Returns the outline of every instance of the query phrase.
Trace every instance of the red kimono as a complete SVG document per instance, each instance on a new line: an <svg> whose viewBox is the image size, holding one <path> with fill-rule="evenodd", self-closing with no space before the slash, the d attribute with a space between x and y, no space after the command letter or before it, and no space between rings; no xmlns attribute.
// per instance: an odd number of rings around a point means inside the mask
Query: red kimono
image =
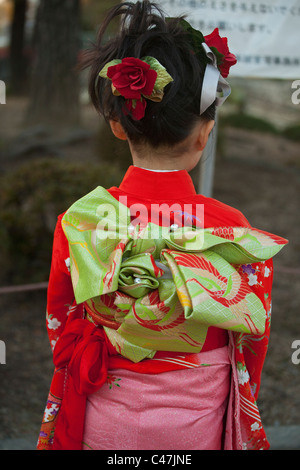
<svg viewBox="0 0 300 470"><path fill-rule="evenodd" d="M80 376L71 378L68 369L72 357L72 368L85 369L85 361L91 367L103 368L103 363L109 363L110 368L124 368L145 373L159 373L178 368L175 364L156 363L150 359L146 359L139 363L133 363L127 359L118 355L100 328L95 329L94 325L85 319L86 313L84 304L76 304L69 266L70 260L68 241L62 229L61 222L63 214L58 219L54 237L52 262L48 289L47 310L47 327L51 346L54 353L55 370L45 411L37 449L80 449L82 444L86 396L101 387L106 379L105 374L91 381L88 372L84 386ZM108 190L111 196L130 207L140 202L148 208L147 222L159 220L160 225L166 224L158 206L164 203L170 205L179 203L183 210L171 212L171 218L166 223L180 225L188 220L197 227L199 219L196 207L204 204L204 218L201 222L204 228L215 227L215 234L229 240L234 227L251 227L246 218L237 210L214 199L197 195L191 179L186 170L167 172L155 172L130 166L119 188L113 187ZM266 312L266 328L264 334L255 337L241 333L230 333L234 339L234 349L235 363L239 364L238 377L240 400L239 414L243 429L243 436L249 449L265 449L269 447L261 422L256 403L260 385L260 378L268 343L270 320L273 267L272 258L267 261L241 267L240 273L263 304ZM208 351L222 347L229 342L228 332L224 329L209 326L207 335L202 351ZM102 363L95 365L95 356L100 352L96 343L88 351L82 347L82 354L74 357L74 345L81 334L84 339L86 333L86 337L98 335L102 345ZM57 349L56 344L66 330L66 325L68 333ZM285 245L287 241L274 236L275 243ZM185 208L192 208L192 212L187 213ZM79 394L80 385L84 390Z"/></svg>

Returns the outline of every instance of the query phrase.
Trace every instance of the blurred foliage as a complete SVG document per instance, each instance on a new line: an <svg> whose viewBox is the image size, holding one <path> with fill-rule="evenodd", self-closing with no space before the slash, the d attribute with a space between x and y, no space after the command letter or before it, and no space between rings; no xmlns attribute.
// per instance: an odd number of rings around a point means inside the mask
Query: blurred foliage
<svg viewBox="0 0 300 470"><path fill-rule="evenodd" d="M239 129L243 129L265 133L269 133L277 135L293 141L300 141L300 124L288 126L282 130L277 129L273 124L261 118L240 112L235 113L227 114L221 116L219 120L219 133L218 137L220 142L219 143L220 148L222 151L224 144L224 132L227 126L232 127Z"/></svg>
<svg viewBox="0 0 300 470"><path fill-rule="evenodd" d="M82 0L82 28L87 31L89 31L97 29L104 19L109 9L118 4L121 3L121 0Z"/></svg>
<svg viewBox="0 0 300 470"><path fill-rule="evenodd" d="M0 281L1 285L7 285L34 282L48 281L52 251L53 234L56 224L57 216L65 211L75 201L99 185L108 188L119 184L123 175L117 166L94 164L72 163L55 159L46 159L30 162L0 177L0 246L1 266Z"/></svg>
<svg viewBox="0 0 300 470"><path fill-rule="evenodd" d="M300 124L297 125L289 126L282 132L283 136L291 140L296 141L300 141Z"/></svg>
<svg viewBox="0 0 300 470"><path fill-rule="evenodd" d="M244 113L246 112L247 104L247 94L245 90L240 86L236 85L237 86L234 85L231 90L230 99L230 104L235 107L237 113Z"/></svg>
<svg viewBox="0 0 300 470"><path fill-rule="evenodd" d="M234 113L223 116L220 120L220 126L224 127L228 126L237 128L250 130L254 131L265 132L276 134L280 133L275 126L269 122L265 120L258 117L243 113L242 111L238 113Z"/></svg>

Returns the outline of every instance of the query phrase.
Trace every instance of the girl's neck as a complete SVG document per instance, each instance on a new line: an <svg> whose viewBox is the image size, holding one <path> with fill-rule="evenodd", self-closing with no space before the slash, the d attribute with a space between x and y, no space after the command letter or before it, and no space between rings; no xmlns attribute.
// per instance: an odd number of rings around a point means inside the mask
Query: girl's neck
<svg viewBox="0 0 300 470"><path fill-rule="evenodd" d="M196 166L201 156L201 153L192 151L188 152L177 153L173 151L171 153L168 148L164 151L160 151L153 149L143 148L143 150L130 146L131 154L132 155L133 165L142 168L150 170L161 171L186 170L189 171Z"/></svg>

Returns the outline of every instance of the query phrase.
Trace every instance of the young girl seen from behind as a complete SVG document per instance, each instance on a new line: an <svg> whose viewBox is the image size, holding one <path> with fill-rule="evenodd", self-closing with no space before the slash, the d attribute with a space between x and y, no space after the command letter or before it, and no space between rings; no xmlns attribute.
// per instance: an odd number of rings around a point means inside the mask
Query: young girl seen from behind
<svg viewBox="0 0 300 470"><path fill-rule="evenodd" d="M47 305L47 324L55 368L38 443L38 449L172 450L181 449L265 449L269 447L256 403L269 335L273 270L272 257L288 242L278 236L253 228L239 211L214 199L197 195L188 172L197 165L214 125L216 107L222 104L231 91L225 77L237 60L229 51L226 38L221 38L217 30L205 37L182 18L166 18L157 6L147 1L134 3L125 2L111 9L100 31L95 46L85 53L84 62L90 69L89 89L93 105L107 121L116 137L128 141L133 161L119 186L106 189L99 186L74 204L67 212L59 216L55 233ZM121 20L118 32L112 39L106 40L106 28L116 19Z"/></svg>

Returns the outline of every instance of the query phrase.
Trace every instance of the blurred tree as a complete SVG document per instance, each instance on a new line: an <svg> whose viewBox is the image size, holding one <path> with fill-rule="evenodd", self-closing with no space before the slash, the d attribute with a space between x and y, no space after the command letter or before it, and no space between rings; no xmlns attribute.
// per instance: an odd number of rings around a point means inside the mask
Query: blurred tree
<svg viewBox="0 0 300 470"><path fill-rule="evenodd" d="M80 45L80 35L81 31L80 20L81 15L80 0L41 0L37 12L33 41L34 55L32 67L30 101L27 118L31 124L40 123L46 123L58 128L63 126L76 125L79 121L79 76L75 69L77 62Z"/></svg>
<svg viewBox="0 0 300 470"><path fill-rule="evenodd" d="M24 55L24 33L26 17L27 0L14 0L13 4L14 10L11 27L10 44L10 83L13 93L23 93L26 88L26 65Z"/></svg>
<svg viewBox="0 0 300 470"><path fill-rule="evenodd" d="M106 14L110 8L120 3L123 0L82 0L82 4L83 8L82 11L83 23L84 29L89 30L95 30L99 27L106 15Z"/></svg>

